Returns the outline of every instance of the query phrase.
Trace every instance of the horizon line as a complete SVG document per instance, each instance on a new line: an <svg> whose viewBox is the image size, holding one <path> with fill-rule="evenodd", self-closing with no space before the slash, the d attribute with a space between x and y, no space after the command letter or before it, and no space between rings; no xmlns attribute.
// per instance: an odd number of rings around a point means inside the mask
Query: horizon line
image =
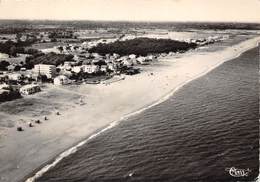
<svg viewBox="0 0 260 182"><path fill-rule="evenodd" d="M138 23L233 23L256 24L260 24L260 22L252 21L210 21L190 20L177 20L171 21L167 20L161 21L163 20L99 20L81 19L36 19L20 18L22 19L14 18L3 18L5 19L0 18L0 21L51 21L56 21L60 22L65 21L79 21L98 22L119 22Z"/></svg>

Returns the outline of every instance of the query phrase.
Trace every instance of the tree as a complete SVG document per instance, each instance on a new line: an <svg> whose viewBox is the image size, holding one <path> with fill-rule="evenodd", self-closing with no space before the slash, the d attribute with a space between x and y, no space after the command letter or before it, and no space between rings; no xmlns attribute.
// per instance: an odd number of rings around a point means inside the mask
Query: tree
<svg viewBox="0 0 260 182"><path fill-rule="evenodd" d="M56 72L58 73L62 70L60 68L56 68Z"/></svg>
<svg viewBox="0 0 260 182"><path fill-rule="evenodd" d="M14 67L14 71L20 71L21 67L22 66L17 65Z"/></svg>
<svg viewBox="0 0 260 182"><path fill-rule="evenodd" d="M15 57L17 56L17 53L15 45L14 47L13 45L10 49L9 55Z"/></svg>
<svg viewBox="0 0 260 182"><path fill-rule="evenodd" d="M20 41L20 40L22 36L22 35L23 34L19 33L17 34L16 35L16 40L19 41Z"/></svg>
<svg viewBox="0 0 260 182"><path fill-rule="evenodd" d="M58 46L57 48L60 52L61 54L63 51L63 47L62 46Z"/></svg>
<svg viewBox="0 0 260 182"><path fill-rule="evenodd" d="M4 60L0 62L0 70L2 71L6 71L8 66L10 65L10 63Z"/></svg>
<svg viewBox="0 0 260 182"><path fill-rule="evenodd" d="M66 50L69 51L71 51L71 46L66 46Z"/></svg>
<svg viewBox="0 0 260 182"><path fill-rule="evenodd" d="M51 42L57 42L57 39L55 38L51 38Z"/></svg>

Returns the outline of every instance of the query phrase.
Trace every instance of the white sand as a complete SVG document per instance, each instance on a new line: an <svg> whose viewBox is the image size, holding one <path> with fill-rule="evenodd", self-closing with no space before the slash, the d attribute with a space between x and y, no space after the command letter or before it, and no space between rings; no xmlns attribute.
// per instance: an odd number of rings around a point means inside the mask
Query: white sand
<svg viewBox="0 0 260 182"><path fill-rule="evenodd" d="M218 52L204 54L188 53L184 56L180 58L165 59L161 61L160 66L156 66L150 71L146 71L134 76L126 76L126 79L109 85L83 85L77 89L69 89L68 92L75 92L81 94L87 104L66 112L59 116L53 115L50 119L39 126L29 129L23 132L18 132L13 128L8 131L0 149L0 181L18 181L38 167L59 154L65 150L90 136L92 138L96 135L91 135L103 128L108 129L116 124L116 122L106 128L104 128L114 121L118 121L123 118L131 116L130 112L135 114L140 112L146 108L159 103L166 99L182 86L192 80L207 73L224 62L238 56L243 52L255 46L260 40L260 36ZM77 148L73 148L62 154L63 156L73 152ZM148 75L152 71L154 75Z"/></svg>

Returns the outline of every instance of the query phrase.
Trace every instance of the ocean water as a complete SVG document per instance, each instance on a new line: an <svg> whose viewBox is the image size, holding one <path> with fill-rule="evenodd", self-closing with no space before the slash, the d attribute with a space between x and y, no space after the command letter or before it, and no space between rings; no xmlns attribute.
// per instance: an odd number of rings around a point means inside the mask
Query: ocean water
<svg viewBox="0 0 260 182"><path fill-rule="evenodd" d="M104 181L136 181L213 182L252 181L258 176L259 166L259 140L259 103L258 90L259 50L255 48L246 52L239 57L223 64L206 75L191 82L182 88L166 101L122 122L116 126L89 141L75 153L65 158L36 181L43 182L52 182L56 181L63 182ZM232 177L227 170L232 167L239 169L250 169L248 176L240 177Z"/></svg>

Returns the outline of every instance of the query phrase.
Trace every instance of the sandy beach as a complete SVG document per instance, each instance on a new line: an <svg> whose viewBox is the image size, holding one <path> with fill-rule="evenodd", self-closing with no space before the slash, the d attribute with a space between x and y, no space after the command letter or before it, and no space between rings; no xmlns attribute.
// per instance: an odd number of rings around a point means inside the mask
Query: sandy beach
<svg viewBox="0 0 260 182"><path fill-rule="evenodd" d="M247 50L257 46L257 44L260 40L259 36L216 52L196 53L196 51L185 53L183 56L177 57L176 56L164 58L152 66L145 67L141 74L133 76L125 76L124 80L106 85L105 84L93 85L70 86L58 87L48 86L48 91L30 97L34 98L40 97L45 98L48 92L53 93L53 98L46 98L59 100L56 107L59 108L58 104L62 105L66 104L67 109L59 109L61 115L55 115L55 108L42 104L41 108L49 107L48 120L39 125L35 125L32 129L27 127L24 132L17 132L15 126L4 130L1 134L0 143L0 182L19 181L23 180L25 176L41 166L45 166L46 162L58 156L57 160L76 150L76 148L69 148L78 144L82 145L81 141L86 141L110 128L115 126L117 122L140 112L149 107L151 107L164 101L185 84L207 73L226 61L235 58ZM34 118L29 115L23 120L28 120ZM63 93L58 96L54 95L59 93ZM77 102L81 99L82 103ZM17 115L13 118L19 118Z"/></svg>

